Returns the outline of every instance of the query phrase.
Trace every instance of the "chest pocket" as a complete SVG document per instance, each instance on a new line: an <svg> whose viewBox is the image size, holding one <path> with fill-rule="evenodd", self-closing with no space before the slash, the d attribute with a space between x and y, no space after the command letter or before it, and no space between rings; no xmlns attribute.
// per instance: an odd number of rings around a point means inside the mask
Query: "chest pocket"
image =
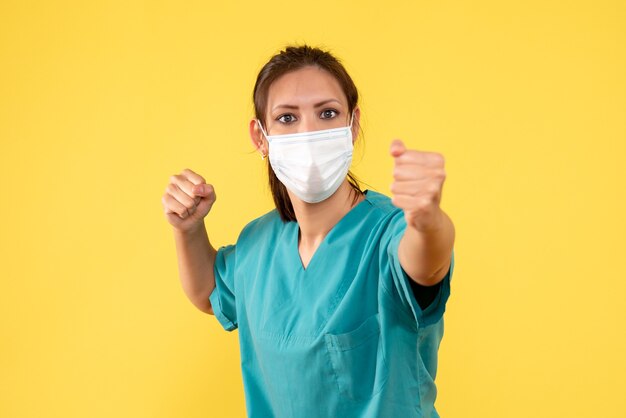
<svg viewBox="0 0 626 418"><path fill-rule="evenodd" d="M325 334L324 338L341 395L348 399L356 401L368 400L380 392L384 387L388 379L388 370L383 348L380 329L379 315L378 313L367 318L355 329L349 332L341 334Z"/></svg>

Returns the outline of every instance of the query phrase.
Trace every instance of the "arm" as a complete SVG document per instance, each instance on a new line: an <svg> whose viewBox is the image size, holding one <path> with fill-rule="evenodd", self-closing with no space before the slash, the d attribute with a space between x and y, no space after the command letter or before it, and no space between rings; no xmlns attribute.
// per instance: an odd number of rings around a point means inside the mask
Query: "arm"
<svg viewBox="0 0 626 418"><path fill-rule="evenodd" d="M403 210L407 225L398 248L398 258L403 269L412 280L423 286L433 286L444 278L450 264L455 236L454 226L450 218L440 207L443 184L445 180L444 159L442 154L407 150L402 142L397 140L392 143L390 152L394 160L394 181L391 187L393 195L392 202Z"/></svg>
<svg viewBox="0 0 626 418"><path fill-rule="evenodd" d="M451 255L455 237L454 225L448 215L440 210L440 220L430 229L421 231L414 227L408 225L398 247L398 255L401 266L411 279L424 286L431 286L436 284L445 277L451 262Z"/></svg>
<svg viewBox="0 0 626 418"><path fill-rule="evenodd" d="M181 174L171 176L170 181L162 198L165 215L168 221L173 227L178 259L179 274L183 289L189 299L197 308L206 313L213 314L209 298L215 286L214 267L216 256L216 251L210 244L204 222L204 218L209 212L216 199L216 195L213 186L206 183L203 177L189 169L184 169Z"/></svg>
<svg viewBox="0 0 626 418"><path fill-rule="evenodd" d="M216 251L209 241L205 226L202 223L197 229L186 231L181 231L174 229L174 233L180 278L183 290L190 301L201 311L209 314L213 314L213 310L209 301L209 297L215 287L214 268L214 264L216 256Z"/></svg>

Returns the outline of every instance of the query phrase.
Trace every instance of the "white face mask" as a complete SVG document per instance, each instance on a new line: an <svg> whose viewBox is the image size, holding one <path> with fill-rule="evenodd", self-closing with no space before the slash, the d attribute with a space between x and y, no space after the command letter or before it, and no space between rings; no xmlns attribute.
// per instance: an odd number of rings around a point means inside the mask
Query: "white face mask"
<svg viewBox="0 0 626 418"><path fill-rule="evenodd" d="M291 134L275 135L267 135L258 119L257 123L270 144L268 152L271 165L277 177L288 189L305 202L316 203L324 200L331 196L339 187L345 179L351 163L353 150L352 135L352 123L354 116L354 112L351 119L350 126L337 128Z"/></svg>

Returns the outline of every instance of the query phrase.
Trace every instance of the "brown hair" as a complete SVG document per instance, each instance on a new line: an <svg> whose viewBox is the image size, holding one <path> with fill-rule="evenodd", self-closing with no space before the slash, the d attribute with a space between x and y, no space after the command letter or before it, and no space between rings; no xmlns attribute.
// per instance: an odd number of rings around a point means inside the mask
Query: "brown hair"
<svg viewBox="0 0 626 418"><path fill-rule="evenodd" d="M315 66L327 71L338 81L347 99L349 115L356 108L358 101L358 91L353 81L339 60L329 52L306 45L301 46L288 46L270 59L263 67L258 74L253 92L253 100L256 118L266 127L266 122L265 118L269 88L273 82L284 74L309 66ZM286 222L296 220L294 209L285 187L276 176L268 160L267 166L268 170L269 184L277 210L282 220ZM348 172L348 180L354 191L354 202L363 193L357 179L352 173Z"/></svg>

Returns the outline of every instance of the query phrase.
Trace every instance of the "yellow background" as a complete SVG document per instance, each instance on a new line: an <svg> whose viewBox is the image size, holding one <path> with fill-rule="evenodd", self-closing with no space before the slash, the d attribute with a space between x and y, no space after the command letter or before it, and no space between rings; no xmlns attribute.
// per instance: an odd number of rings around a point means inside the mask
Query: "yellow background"
<svg viewBox="0 0 626 418"><path fill-rule="evenodd" d="M173 236L160 202L170 176L189 166L215 185L219 200L205 222L215 245L231 244L244 224L272 208L263 163L248 142L247 123L252 114L251 94L255 76L265 61L287 43L307 43L328 48L342 59L360 89L365 134L355 156L354 170L370 188L389 194L392 163L387 150L393 137L403 138L410 147L444 154L447 173L442 205L456 225L456 263L439 362L437 408L443 417L626 417L626 270L624 266L626 121L626 4L622 1L503 1L203 2L166 1L33 2L1 0L0 9L0 417L244 417L245 411L237 334L224 332L215 318L199 312L185 297L179 282Z"/></svg>

